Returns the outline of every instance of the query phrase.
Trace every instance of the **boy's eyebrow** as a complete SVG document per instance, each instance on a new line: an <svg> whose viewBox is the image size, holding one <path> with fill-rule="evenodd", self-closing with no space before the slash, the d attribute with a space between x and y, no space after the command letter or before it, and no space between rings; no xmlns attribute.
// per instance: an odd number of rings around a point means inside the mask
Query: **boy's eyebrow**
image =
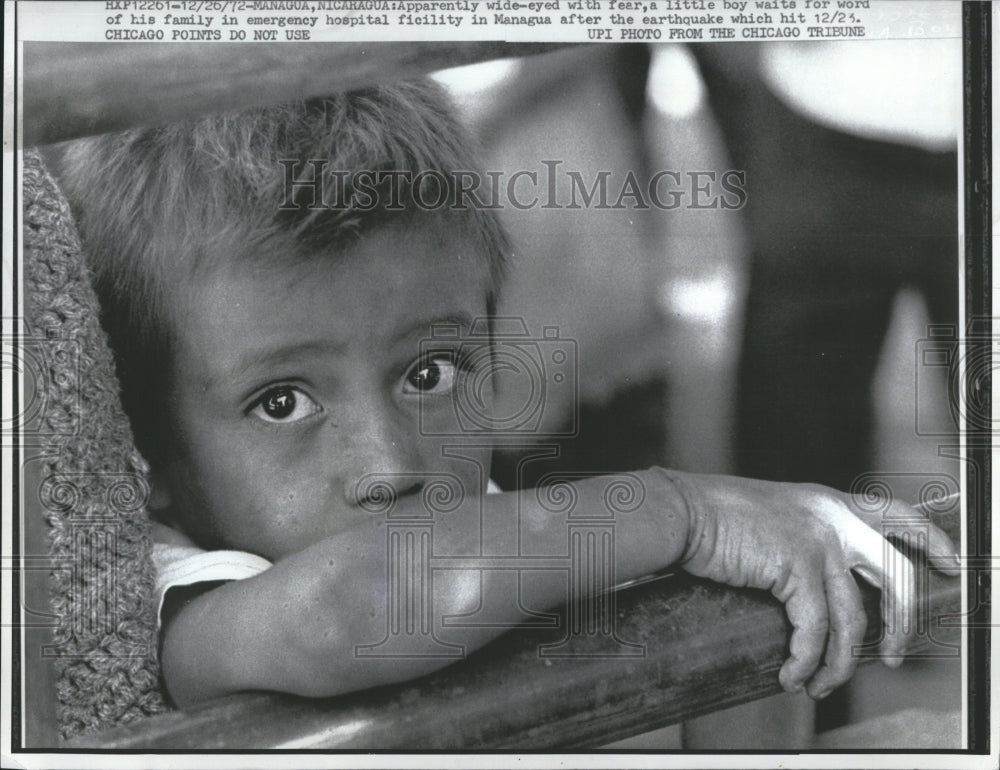
<svg viewBox="0 0 1000 770"><path fill-rule="evenodd" d="M228 383L239 382L257 371L286 363L294 362L313 355L324 353L342 354L348 347L347 342L336 342L328 340L310 340L289 344L280 344L251 351L245 354L223 372L209 372L204 375L204 388L215 389ZM472 317L463 313L430 317L416 322L394 335L396 341L422 334L433 340L432 331L435 326L457 326L461 329L468 329L473 322Z"/></svg>
<svg viewBox="0 0 1000 770"><path fill-rule="evenodd" d="M433 330L437 326L457 326L462 330L467 330L473 322L472 317L463 313L458 313L431 317L419 320L395 335L395 340L402 340L420 334L434 339Z"/></svg>
<svg viewBox="0 0 1000 770"><path fill-rule="evenodd" d="M219 373L207 373L205 377L207 388L212 389L233 381L238 382L257 371L285 363L289 363L321 353L342 353L347 347L346 343L339 343L326 340L311 340L292 344L281 344L250 351L239 358L231 368Z"/></svg>

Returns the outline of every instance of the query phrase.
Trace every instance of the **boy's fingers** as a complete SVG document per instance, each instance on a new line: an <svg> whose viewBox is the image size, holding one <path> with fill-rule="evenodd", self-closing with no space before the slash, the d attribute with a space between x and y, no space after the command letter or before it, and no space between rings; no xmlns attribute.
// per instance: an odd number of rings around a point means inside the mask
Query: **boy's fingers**
<svg viewBox="0 0 1000 770"><path fill-rule="evenodd" d="M960 574L960 560L957 548L950 537L939 527L931 523L928 514L918 507L914 507L902 501L894 500L881 514L874 517L869 513L859 513L855 505L856 513L871 527L876 530L884 530L885 522L896 523L893 529L905 529L907 521L919 524L928 523L926 550L929 561L932 566L950 575ZM917 535L917 527L913 531Z"/></svg>
<svg viewBox="0 0 1000 770"><path fill-rule="evenodd" d="M957 575L960 571L960 562L957 549L950 537L939 527L930 522L930 518L925 511L918 507L911 506L901 501L893 501L884 515L884 519L893 519L902 524L905 530L905 522L913 521L919 524L926 522L927 534L926 552L931 566L941 570L950 575ZM914 536L918 535L923 526L914 527Z"/></svg>
<svg viewBox="0 0 1000 770"><path fill-rule="evenodd" d="M929 530L927 551L930 565L952 576L960 574L961 560L957 549L948 535L936 525L931 524Z"/></svg>
<svg viewBox="0 0 1000 770"><path fill-rule="evenodd" d="M916 598L914 594L914 569L911 561L897 549L890 545L885 551L886 564L885 569L885 581L882 593L882 614L884 626L884 635L881 650L886 663L891 666L898 666L901 662L907 646L908 637L916 633Z"/></svg>
<svg viewBox="0 0 1000 770"><path fill-rule="evenodd" d="M858 566L858 571L870 580L869 574L873 572L882 590L881 612L883 623L883 633L881 651L885 663L893 667L900 665L907 646L908 637L915 632L916 613L916 598L914 594L914 570L911 561L883 538L878 538L881 546L877 561L869 557L866 564Z"/></svg>
<svg viewBox="0 0 1000 770"><path fill-rule="evenodd" d="M798 692L820 663L829 627L826 598L821 577L813 570L809 570L807 574L789 579L796 581L787 597L777 596L785 601L786 612L793 628L790 640L790 656L783 665L779 673L779 681L785 690L791 692Z"/></svg>
<svg viewBox="0 0 1000 770"><path fill-rule="evenodd" d="M829 566L826 578L826 587L830 626L823 666L808 684L807 691L811 698L824 698L834 689L851 678L858 662L853 653L854 646L862 643L866 627L866 619L860 593L850 571L842 561Z"/></svg>
<svg viewBox="0 0 1000 770"><path fill-rule="evenodd" d="M916 632L916 598L914 594L914 568L909 559L876 532L870 531L869 535L853 542L851 565L862 577L882 589L882 600L883 638L881 651L886 665L899 666L905 652L908 637Z"/></svg>

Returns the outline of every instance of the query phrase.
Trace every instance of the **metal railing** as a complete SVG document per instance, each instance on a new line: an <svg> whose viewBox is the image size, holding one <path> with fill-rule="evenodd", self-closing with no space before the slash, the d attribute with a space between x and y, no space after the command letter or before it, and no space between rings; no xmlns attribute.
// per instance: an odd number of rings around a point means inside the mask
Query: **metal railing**
<svg viewBox="0 0 1000 770"><path fill-rule="evenodd" d="M616 597L616 641L642 646L643 655L620 654L584 635L568 636L565 628L513 630L458 664L415 682L322 700L265 694L231 696L189 711L171 713L79 741L73 745L116 750L159 749L394 750L525 749L589 748L780 692L777 673L787 653L788 625L782 605L764 592L732 588L674 573L619 592ZM957 658L962 581L927 570L920 579L915 656ZM869 630L859 654L863 662L876 659L881 622L878 591L862 585ZM541 655L544 645L567 640L562 657ZM937 520L958 540L958 514Z"/></svg>

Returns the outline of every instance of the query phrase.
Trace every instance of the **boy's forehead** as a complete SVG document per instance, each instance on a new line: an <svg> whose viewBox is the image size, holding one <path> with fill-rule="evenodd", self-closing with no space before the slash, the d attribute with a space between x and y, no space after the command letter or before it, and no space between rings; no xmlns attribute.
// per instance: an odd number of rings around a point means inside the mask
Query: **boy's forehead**
<svg viewBox="0 0 1000 770"><path fill-rule="evenodd" d="M407 226L382 227L363 234L356 242L345 247L313 248L306 252L301 273L305 281L329 276L336 285L335 290L375 305L387 319L396 318L398 323L409 323L413 312L431 316L458 303L471 306L470 311L481 302L485 303L491 288L491 277L487 259L472 237L458 229L424 224ZM298 281L291 274L288 289L296 292Z"/></svg>
<svg viewBox="0 0 1000 770"><path fill-rule="evenodd" d="M186 298L176 304L182 348L239 336L263 342L266 337L279 346L282 339L322 333L340 337L342 342L367 335L385 340L430 329L432 322L468 322L485 313L491 282L487 259L475 250L475 240L461 233L433 227L399 227L372 230L347 247L297 249L271 244L257 254L225 254L213 260L214 268L202 272L189 287L180 288Z"/></svg>
<svg viewBox="0 0 1000 770"><path fill-rule="evenodd" d="M399 222L366 227L360 231L336 238L298 237L290 232L270 232L263 237L257 232L226 232L223 243L211 238L203 256L190 259L192 280L197 284L208 274L218 271L231 275L252 271L265 273L271 269L278 276L283 274L291 276L314 269L326 271L360 258L372 264L354 276L357 281L366 273L384 279L395 274L411 274L449 260L462 275L476 275L488 281L491 273L490 257L481 242L459 216L428 212L424 215L413 215Z"/></svg>

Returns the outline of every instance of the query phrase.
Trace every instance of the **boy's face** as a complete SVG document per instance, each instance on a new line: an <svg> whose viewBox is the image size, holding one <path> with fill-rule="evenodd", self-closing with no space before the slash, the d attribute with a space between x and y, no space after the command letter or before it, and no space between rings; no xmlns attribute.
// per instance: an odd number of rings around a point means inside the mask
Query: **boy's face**
<svg viewBox="0 0 1000 770"><path fill-rule="evenodd" d="M158 473L173 514L205 545L255 552L273 560L298 551L324 537L351 530L372 517L357 499L358 483L368 474L408 474L396 484L399 497L416 493L440 471L457 475L470 496L483 493L489 472L489 449L469 447L460 452L476 462L441 456L448 438L422 436L419 425L446 428L454 424L453 393L472 374L442 355L420 359L420 341L428 338L432 323L459 323L466 332L472 319L486 315L487 275L485 266L459 237L447 240L426 228L375 231L345 253L298 262L279 260L262 265L260 260L213 270L180 301L173 358L170 416L179 445L174 459ZM486 405L491 403L492 391L487 384Z"/></svg>

